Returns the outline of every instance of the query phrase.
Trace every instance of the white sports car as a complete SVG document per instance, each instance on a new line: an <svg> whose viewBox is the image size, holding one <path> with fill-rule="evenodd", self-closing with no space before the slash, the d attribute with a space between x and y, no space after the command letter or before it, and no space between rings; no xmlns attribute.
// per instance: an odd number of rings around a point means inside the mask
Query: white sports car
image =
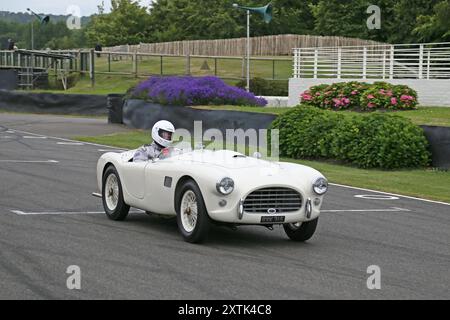
<svg viewBox="0 0 450 320"><path fill-rule="evenodd" d="M180 232L186 241L194 243L200 242L206 238L211 224L225 225L234 228L241 225L261 225L273 230L273 225L282 224L289 238L296 241L305 241L311 238L315 232L324 195L328 188L328 182L322 174L312 168L290 163L272 162L226 150L219 151L170 148L164 150L159 159L153 161L133 163L134 150L123 153L106 153L98 160L97 173L98 186L102 196L104 209L110 219L119 221L125 219L129 212L130 206L155 214L176 217Z"/></svg>

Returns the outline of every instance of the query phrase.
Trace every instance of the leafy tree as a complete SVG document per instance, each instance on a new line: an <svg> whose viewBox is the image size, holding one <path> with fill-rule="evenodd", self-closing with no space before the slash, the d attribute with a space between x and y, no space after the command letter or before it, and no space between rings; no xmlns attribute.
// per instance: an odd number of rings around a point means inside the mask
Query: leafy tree
<svg viewBox="0 0 450 320"><path fill-rule="evenodd" d="M423 15L418 18L417 22L417 26L414 30L414 34L418 35L420 41L427 42L431 42L450 41L450 1L448 0L439 3L435 5L433 10L435 14L431 15Z"/></svg>
<svg viewBox="0 0 450 320"><path fill-rule="evenodd" d="M125 44L136 44L145 41L149 38L149 27L150 16L145 7L141 7L137 1L127 0L111 0L111 13L107 14L103 13L103 7L99 7L99 14L92 17L86 29L86 36L88 43L92 46L99 43L105 46L109 46Z"/></svg>

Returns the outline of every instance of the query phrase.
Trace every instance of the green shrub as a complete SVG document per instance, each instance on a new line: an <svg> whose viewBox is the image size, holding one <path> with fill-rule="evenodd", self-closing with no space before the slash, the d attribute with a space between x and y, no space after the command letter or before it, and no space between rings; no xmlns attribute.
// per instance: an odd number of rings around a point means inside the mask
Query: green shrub
<svg viewBox="0 0 450 320"><path fill-rule="evenodd" d="M394 85L384 82L376 82L372 84L361 82L343 82L330 85L321 85L312 87L301 94L301 100L302 104L330 110L350 110L371 111L379 109L388 110L408 110L415 109L418 103L417 92L407 86L401 85Z"/></svg>
<svg viewBox="0 0 450 320"><path fill-rule="evenodd" d="M256 77L250 80L250 91L254 94L258 96L289 96L288 87L288 82L286 81L266 80L262 78ZM246 80L241 80L235 85L240 88L245 89L247 84Z"/></svg>
<svg viewBox="0 0 450 320"><path fill-rule="evenodd" d="M285 157L300 158L322 158L338 160L348 162L362 168L375 168L392 169L427 166L430 162L430 154L427 149L428 143L421 128L415 125L408 119L393 115L378 113L367 115L352 115L337 113L308 106L298 106L278 117L272 124L272 129L280 129L280 154Z"/></svg>

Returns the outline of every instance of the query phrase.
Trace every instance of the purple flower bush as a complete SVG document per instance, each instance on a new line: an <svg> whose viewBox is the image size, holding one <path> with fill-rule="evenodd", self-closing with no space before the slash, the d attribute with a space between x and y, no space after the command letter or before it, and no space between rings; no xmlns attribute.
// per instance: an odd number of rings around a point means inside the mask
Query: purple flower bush
<svg viewBox="0 0 450 320"><path fill-rule="evenodd" d="M132 93L131 97L134 98L147 100L165 105L181 105L185 106L202 105L230 105L253 106L264 106L268 103L265 99L256 97L251 93L239 88L228 85L218 78L211 76L202 77L180 76L164 77L154 76L138 84Z"/></svg>

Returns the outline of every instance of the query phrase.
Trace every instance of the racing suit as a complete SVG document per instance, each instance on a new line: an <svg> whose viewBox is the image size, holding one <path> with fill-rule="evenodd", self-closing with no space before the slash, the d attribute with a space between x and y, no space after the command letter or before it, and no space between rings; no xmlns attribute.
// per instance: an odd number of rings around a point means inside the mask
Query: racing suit
<svg viewBox="0 0 450 320"><path fill-rule="evenodd" d="M150 145L145 145L138 149L134 155L133 160L133 162L141 162L151 160L158 158L161 153L163 149L163 148L154 142Z"/></svg>

